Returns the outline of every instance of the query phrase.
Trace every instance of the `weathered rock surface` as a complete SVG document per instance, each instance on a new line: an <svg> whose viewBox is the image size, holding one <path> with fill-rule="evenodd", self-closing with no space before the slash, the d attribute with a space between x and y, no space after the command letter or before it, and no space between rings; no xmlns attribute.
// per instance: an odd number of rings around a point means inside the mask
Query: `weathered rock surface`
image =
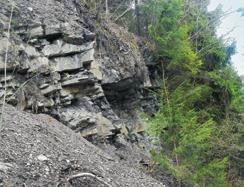
<svg viewBox="0 0 244 187"><path fill-rule="evenodd" d="M0 91L0 100L3 98L4 90L3 72L6 46L9 45L7 68L7 76L12 78L7 80L7 99L8 103L19 106L18 108L31 111L35 113L47 113L51 115L76 131L80 130L84 136L95 136L108 137L118 132L121 127L131 120L132 125L136 119L133 116L140 105L138 103L140 102L143 88L150 85L147 69L136 43L136 38L131 34L114 24L110 24L102 21L98 23L94 15L88 12L83 6L82 1L57 0L50 0L43 2L39 0L16 0L14 6L11 35L9 40L6 33L11 7L11 3L6 0L0 2L0 19L3 25L0 35L0 76L1 80ZM108 126L100 122L99 117L106 119ZM121 109L125 113L130 115L121 115ZM84 100L88 101L84 106ZM124 109L119 106L123 105Z"/></svg>
<svg viewBox="0 0 244 187"><path fill-rule="evenodd" d="M7 0L0 0L0 105L7 88L6 101L20 110L24 110L33 113L41 113L48 114L72 130L69 130L51 118L41 115L32 120L32 115L13 111L8 114L20 116L13 119L16 123L7 118L12 125L11 129L5 128L3 137L10 139L1 139L3 145L9 140L13 145L0 150L0 170L10 171L4 180L16 184L34 186L43 183L48 184L52 179L53 184L61 179L79 171L89 171L90 164L95 158L92 168L99 171L99 176L106 178L107 172L114 175L114 181L117 181L117 175L123 178L129 176L128 181L135 177L132 182L122 184L118 177L118 183L104 180L113 186L142 186L144 179L137 178L137 171L128 170L128 175L123 168L120 172L112 169L118 163L117 159L108 170L100 164L96 165L96 153L90 152L94 157L88 157L89 154L84 153L85 159L81 159L83 154L79 151L80 141L84 143L84 139L78 138L80 134L87 139L97 143L106 150L113 152L118 152L115 143L123 146L127 149L131 142L139 142L139 133L143 134L145 128L138 115L138 111L144 111L150 114L155 113L156 99L148 90L152 85L149 75L154 78L155 71L148 71L138 46L136 37L132 34L117 25L97 18L98 16L88 11L81 0L15 0L10 38L8 38L7 30L11 9L11 2ZM7 64L6 86L4 74L6 45L9 45ZM23 154L19 152L15 156L16 145L24 149ZM61 159L60 164L56 166L58 158L55 151L68 161ZM82 148L84 152L89 150L91 145L86 142ZM87 179L90 186L100 186L97 182L93 183ZM99 143L111 143L111 147L103 146ZM23 139L15 140L11 139L23 135ZM32 156L28 155L28 149L33 151ZM123 152L129 155L134 151L130 148L130 152ZM26 166L28 158L33 162ZM123 164L133 163L135 159ZM71 165L69 157L74 160ZM106 165L106 161L98 160ZM57 124L58 129L51 124ZM15 127L17 123L21 130ZM43 161L48 165L42 166ZM84 160L88 160L87 166ZM152 183L146 183L149 187Z"/></svg>
<svg viewBox="0 0 244 187"><path fill-rule="evenodd" d="M67 185L67 177L81 173L90 173L97 176L100 180L104 181L107 185L92 177L81 177L71 180L68 186L76 186L97 187L101 186L124 187L128 186L133 187L163 187L163 184L137 170L130 167L124 163L121 165L118 159L109 155L82 138L81 136L49 116L43 114L39 115L35 115L19 111L7 105L5 109L3 129L0 133L0 186L62 186Z"/></svg>

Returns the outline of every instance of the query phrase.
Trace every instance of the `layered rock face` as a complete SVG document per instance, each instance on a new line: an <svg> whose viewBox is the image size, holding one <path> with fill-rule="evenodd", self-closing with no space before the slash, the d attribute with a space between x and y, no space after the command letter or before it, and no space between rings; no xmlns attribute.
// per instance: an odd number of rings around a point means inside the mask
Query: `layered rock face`
<svg viewBox="0 0 244 187"><path fill-rule="evenodd" d="M83 7L82 1L76 0L16 0L14 6L8 0L2 0L0 4L0 99L3 100L5 86L7 90L6 101L22 110L28 110L34 113L48 113L75 131L80 132L85 137L97 136L107 138L115 135L126 125L135 125L124 129L136 129L136 131L143 131L137 119L135 111L140 107L147 108L149 103L140 101L147 100L143 96L143 88L151 86L147 70L139 51L135 37L116 25L102 21L98 22L96 16L92 14ZM9 20L11 16L11 8L13 8L13 17L11 23L10 38L7 33ZM7 45L9 46L6 66L7 76L5 82L4 71ZM138 104L143 102L143 106Z"/></svg>

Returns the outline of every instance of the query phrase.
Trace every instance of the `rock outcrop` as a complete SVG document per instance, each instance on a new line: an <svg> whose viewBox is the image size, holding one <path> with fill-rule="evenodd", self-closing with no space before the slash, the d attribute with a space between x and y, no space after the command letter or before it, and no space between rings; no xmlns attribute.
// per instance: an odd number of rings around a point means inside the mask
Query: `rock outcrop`
<svg viewBox="0 0 244 187"><path fill-rule="evenodd" d="M81 137L81 136L48 115L42 114L37 115L18 111L14 108L7 105L5 109L3 129L0 133L0 186L56 186L107 187L124 187L128 186L133 187L163 187L163 184L124 163L120 163L119 159L104 152ZM80 177L73 177L80 174Z"/></svg>
<svg viewBox="0 0 244 187"><path fill-rule="evenodd" d="M146 56L139 45L137 38L126 30L108 20L103 19L88 9L82 0L17 0L13 1L0 0L0 104L2 104L4 96L6 96L6 102L14 106L18 111L8 105L3 115L5 124L3 129L0 133L0 185L6 186L54 186L58 184L63 187L70 178L70 186L104 186L108 184L114 187L119 186L164 186L157 181L148 177L150 168L149 150L152 146L148 138L143 134L145 130L144 123L140 120L139 112L143 111L152 114L157 110L157 101L148 88L159 86L155 82L157 75L150 63L143 62ZM174 183L164 173L153 177L159 178L167 187ZM72 176L82 172L87 172L93 175L71 180ZM102 151L80 137L81 135L91 142L104 150ZM8 33L9 19L12 18L10 33ZM106 155L103 151L111 153ZM7 73L5 78L5 68Z"/></svg>
<svg viewBox="0 0 244 187"><path fill-rule="evenodd" d="M145 100L143 88L151 85L146 67L137 45L136 37L116 25L102 20L98 21L95 14L90 13L79 0L28 0L14 0L10 37L8 38L7 30L12 6L9 0L0 1L0 99L2 99L6 85L7 91L7 102L23 110L27 110L36 113L48 113L72 129L76 132L81 132L84 137L95 136L105 138L109 138L117 134L123 128L128 130L143 131L141 124L137 117L136 110L142 108L148 108ZM5 51L8 44L7 77L5 85L4 71Z"/></svg>

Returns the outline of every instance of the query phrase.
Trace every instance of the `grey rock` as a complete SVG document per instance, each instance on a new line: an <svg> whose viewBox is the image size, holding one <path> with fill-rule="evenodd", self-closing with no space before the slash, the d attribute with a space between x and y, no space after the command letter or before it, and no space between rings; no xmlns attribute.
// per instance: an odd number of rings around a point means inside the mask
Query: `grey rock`
<svg viewBox="0 0 244 187"><path fill-rule="evenodd" d="M114 134L113 133L113 132L116 128L109 119L106 118L100 113L96 114L95 115L95 121L96 125L94 126L92 126L82 130L81 135L84 137L94 136L94 135L106 138Z"/></svg>
<svg viewBox="0 0 244 187"><path fill-rule="evenodd" d="M72 129L79 132L91 125L92 126L96 125L95 124L95 120L93 114L82 108L78 108L70 106L70 107L65 108L61 110L60 114L60 119L64 122L70 122L66 125L68 126Z"/></svg>
<svg viewBox="0 0 244 187"><path fill-rule="evenodd" d="M95 35L95 33L88 30L86 30L84 34L84 38L86 38L86 40L95 40L96 33Z"/></svg>
<svg viewBox="0 0 244 187"><path fill-rule="evenodd" d="M65 103L70 101L74 99L74 96L70 94L69 95L61 99L61 102Z"/></svg>
<svg viewBox="0 0 244 187"><path fill-rule="evenodd" d="M62 28L60 24L56 24L58 25L48 25L46 26L44 31L45 35L45 36L49 36L52 35L50 36L55 35L53 36L57 35L60 36L58 35L62 35L63 31L62 33Z"/></svg>
<svg viewBox="0 0 244 187"><path fill-rule="evenodd" d="M62 89L61 84L56 84L58 85L50 85L46 88L41 90L42 94L45 95L55 92Z"/></svg>
<svg viewBox="0 0 244 187"><path fill-rule="evenodd" d="M47 161L49 159L47 157L41 154L42 155L38 155L37 158L38 160L44 162L42 161Z"/></svg>
<svg viewBox="0 0 244 187"><path fill-rule="evenodd" d="M19 63L18 62L8 61L6 64L6 70L8 71L12 71L18 67ZM3 72L4 72L5 66L5 62L4 58L0 56L0 73Z"/></svg>
<svg viewBox="0 0 244 187"><path fill-rule="evenodd" d="M75 85L84 84L90 82L89 77L87 76L85 77L81 77L68 80L63 82L62 85L63 86L68 86Z"/></svg>
<svg viewBox="0 0 244 187"><path fill-rule="evenodd" d="M0 72L3 72L5 68L5 61L6 47L9 46L8 49L8 58L6 62L6 67L7 71L10 71L15 69L19 64L20 63L16 60L18 55L19 49L20 48L16 45L11 41L10 41L5 37L1 38L0 36Z"/></svg>
<svg viewBox="0 0 244 187"><path fill-rule="evenodd" d="M77 73L79 74L75 74L68 77L63 80L62 85L63 86L65 87L66 86L80 85L85 84L94 84L95 82L94 76L90 74Z"/></svg>
<svg viewBox="0 0 244 187"><path fill-rule="evenodd" d="M102 80L103 79L103 75L100 68L101 68L101 64L96 60L91 63L90 72L94 74L93 75L99 80Z"/></svg>
<svg viewBox="0 0 244 187"><path fill-rule="evenodd" d="M36 58L35 58L31 60L30 59L29 66L29 70L27 71L31 72L35 72L36 73L40 71L41 73L41 71L49 68L49 62L48 58L44 57L38 57Z"/></svg>
<svg viewBox="0 0 244 187"><path fill-rule="evenodd" d="M60 120L73 129L85 134L85 136L97 136L101 130L105 132L106 136L116 135L115 131L121 127L121 124L125 123L133 129L133 125L138 123L137 115L135 111L138 108L142 110L146 109L152 111L152 107L150 105L154 106L154 102L150 102L150 96L146 100L142 92L145 86L150 87L150 82L147 70L145 64L138 47L136 37L117 25L102 20L98 27L94 17L79 0L72 1L66 0L59 1L53 0L46 0L44 4L41 0L16 0L15 2L18 9L15 13L13 19L16 22L12 29L14 33L11 38L9 52L9 58L7 64L7 71L13 73L13 79L9 80L6 85L8 90L7 94L13 104L24 110L28 110L35 113L48 113ZM1 1L0 15L1 25L7 25L11 6L8 1ZM3 33L0 33L0 74L3 75L4 65L4 55L7 40ZM99 125L98 119L108 122L107 125ZM0 93L3 93L3 82L0 88ZM138 131L143 131L143 128L134 127L139 129ZM83 117L80 113L84 113Z"/></svg>
<svg viewBox="0 0 244 187"><path fill-rule="evenodd" d="M63 88L60 92L60 96L63 97L63 98L68 96L69 94L70 93L65 90Z"/></svg>
<svg viewBox="0 0 244 187"><path fill-rule="evenodd" d="M64 37L63 39L65 42L77 45L81 45L85 43L85 42L94 41L95 39L96 34L86 29L83 29L82 32L78 32L70 31L69 30L64 32Z"/></svg>
<svg viewBox="0 0 244 187"><path fill-rule="evenodd" d="M93 48L91 49L86 51L81 54L79 55L81 56L79 56L83 64L87 65L88 64L89 65L94 59L94 54L95 50Z"/></svg>
<svg viewBox="0 0 244 187"><path fill-rule="evenodd" d="M39 89L40 87L40 89L44 89L48 87L49 85L50 84L45 84L47 83L40 85Z"/></svg>
<svg viewBox="0 0 244 187"><path fill-rule="evenodd" d="M20 113L7 106L6 124L0 139L0 160L6 158L6 154L11 153L13 149L16 154L9 155L9 159L14 160L18 166L15 172L3 176L4 182L20 182L11 186L18 186L24 184L28 186L52 186L55 181L62 181L62 178L81 170L88 168L96 172L112 186L163 186L143 174L138 176L136 171L123 165L116 167L118 163L117 159L111 167L103 157L110 157L104 154L97 156L97 149L90 153L86 143L80 144L77 138L81 134L94 143L106 141L117 142L117 138L123 134L138 133L143 134L144 128L139 123L137 109L151 111L155 104L154 100L143 91L145 86L151 87L147 69L134 36L116 24L108 23L102 19L97 23L94 14L89 12L81 0L45 0L45 4L39 0L14 0L17 8L14 14L11 41L7 66L8 73L13 74L13 78L7 81L7 95L13 105L17 105L20 110L27 110L31 113L43 113L50 114L70 128L73 132L49 116ZM8 25L9 15L11 4L7 1L0 1L0 29ZM5 34L0 32L0 75L3 75L3 64L6 45L6 38L2 40ZM90 186L102 186L93 180ZM0 88L0 98L3 92L4 83ZM11 147L5 142L13 143ZM16 132L8 129L9 128L16 130ZM83 182L80 186L86 186ZM42 154L44 158L39 157Z"/></svg>
<svg viewBox="0 0 244 187"><path fill-rule="evenodd" d="M44 55L50 57L54 57L70 55L79 53L92 49L94 45L94 42L91 42L81 45L82 46L76 45L65 43L63 41L59 40L57 40L54 44L48 45L45 46L42 51Z"/></svg>
<svg viewBox="0 0 244 187"><path fill-rule="evenodd" d="M7 82L13 80L14 77L11 75L7 75L6 77L2 76L0 76L0 82L3 83L4 83L6 79Z"/></svg>
<svg viewBox="0 0 244 187"><path fill-rule="evenodd" d="M48 115L35 115L28 113L18 111L7 105L3 124L4 130L0 131L0 136L5 138L0 138L0 160L11 160L11 166L4 163L4 168L12 167L10 172L1 172L1 183L5 186L52 186L65 185L65 179L71 176L84 171L95 174L97 176L101 177L103 181L114 187L124 187L128 186L133 187L162 187L163 184L147 175L138 169L132 167L128 164L122 163L118 158L107 153L90 143L86 140L76 133ZM99 181L88 178L86 179L77 179L80 186L103 186ZM36 160L36 157L40 157L44 161ZM27 178L29 180L22 180Z"/></svg>
<svg viewBox="0 0 244 187"><path fill-rule="evenodd" d="M4 53L6 49L7 43L9 43L9 41L5 36L4 38L0 38L0 45L1 43L0 48L0 52L3 53Z"/></svg>
<svg viewBox="0 0 244 187"><path fill-rule="evenodd" d="M56 71L50 73L50 75L51 81L52 79L55 84L56 84L61 80L61 76L59 72L54 72ZM51 67L50 68L51 70Z"/></svg>
<svg viewBox="0 0 244 187"><path fill-rule="evenodd" d="M55 104L55 103L53 99L47 99L49 100L45 100L44 105L44 106L48 108L52 108Z"/></svg>
<svg viewBox="0 0 244 187"><path fill-rule="evenodd" d="M3 97L5 92L3 91L5 90L0 90L0 98L2 98Z"/></svg>
<svg viewBox="0 0 244 187"><path fill-rule="evenodd" d="M42 27L41 26L37 26L39 27L33 28L29 31L30 38L34 38L43 37L44 33L44 31Z"/></svg>
<svg viewBox="0 0 244 187"><path fill-rule="evenodd" d="M95 113L87 111L82 108L78 108L70 106L71 107L65 108L67 109L62 110L61 115L60 117L62 121L69 121L68 125L69 127L77 132L81 132L81 135L84 137L94 136L107 138L112 135L113 135L113 132L116 128L109 119L105 118L101 113Z"/></svg>
<svg viewBox="0 0 244 187"><path fill-rule="evenodd" d="M81 60L79 55L75 55L71 57L59 57L52 60L50 62L51 69L54 71L60 72L67 71L73 71L79 69L83 67L83 63L82 60Z"/></svg>
<svg viewBox="0 0 244 187"><path fill-rule="evenodd" d="M36 49L33 47L29 45L27 46L26 46L24 50L26 54L30 57L39 57L40 56L40 52L39 54Z"/></svg>
<svg viewBox="0 0 244 187"><path fill-rule="evenodd" d="M13 168L13 165L9 163L6 163L0 162L0 171L5 172L10 169Z"/></svg>
<svg viewBox="0 0 244 187"><path fill-rule="evenodd" d="M94 59L94 49L89 49L91 50L86 51L81 54L77 54L72 56L62 57L57 57L51 60L50 59L50 64L51 68L53 71L62 72L71 72L75 70L77 70L83 68L83 66L88 64L92 62Z"/></svg>
<svg viewBox="0 0 244 187"><path fill-rule="evenodd" d="M82 45L84 43L85 39L82 34L69 33L65 33L65 35L63 39L66 43L68 43L76 45Z"/></svg>
<svg viewBox="0 0 244 187"><path fill-rule="evenodd" d="M63 103L62 102L63 106L67 106L71 105L72 102L71 101L67 101Z"/></svg>

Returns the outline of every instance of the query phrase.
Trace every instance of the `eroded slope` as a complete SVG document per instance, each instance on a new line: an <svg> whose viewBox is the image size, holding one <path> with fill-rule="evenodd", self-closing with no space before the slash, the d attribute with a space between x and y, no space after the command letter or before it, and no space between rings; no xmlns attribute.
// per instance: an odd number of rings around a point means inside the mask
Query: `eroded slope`
<svg viewBox="0 0 244 187"><path fill-rule="evenodd" d="M111 186L116 187L130 186L131 187L158 187L163 185L139 171L122 164L117 160L96 147L65 126L54 119L46 115L35 115L18 111L14 107L7 106L5 111L4 120L4 128L0 134L0 182L5 186L19 186L23 185L28 186L54 186L58 184L64 184L63 180L68 177L79 173L86 172L94 174ZM94 178L82 177L75 180L71 181L71 186L106 186Z"/></svg>

